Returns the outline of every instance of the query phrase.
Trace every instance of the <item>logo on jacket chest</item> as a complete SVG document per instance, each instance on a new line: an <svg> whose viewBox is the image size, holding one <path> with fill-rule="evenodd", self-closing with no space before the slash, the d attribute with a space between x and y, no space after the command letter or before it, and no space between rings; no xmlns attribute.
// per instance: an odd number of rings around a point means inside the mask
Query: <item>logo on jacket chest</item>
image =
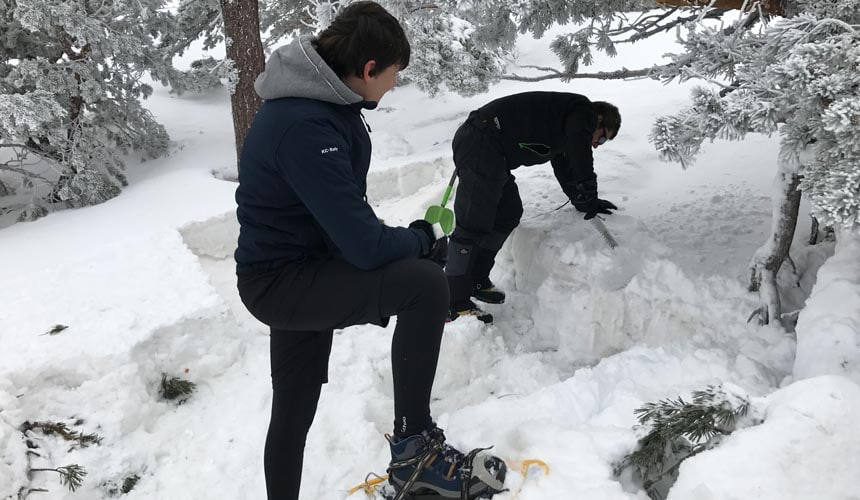
<svg viewBox="0 0 860 500"><path fill-rule="evenodd" d="M332 147L321 149L321 154L326 154L331 152L335 152L339 150L338 147L334 146Z"/></svg>

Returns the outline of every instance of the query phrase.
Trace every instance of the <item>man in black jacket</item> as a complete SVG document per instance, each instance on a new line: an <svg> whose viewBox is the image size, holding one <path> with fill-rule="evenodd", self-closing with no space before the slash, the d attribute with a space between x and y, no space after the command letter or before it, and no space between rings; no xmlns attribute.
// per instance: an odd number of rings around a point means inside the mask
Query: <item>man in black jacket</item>
<svg viewBox="0 0 860 500"><path fill-rule="evenodd" d="M605 102L592 102L584 96L570 93L548 92L526 92L497 99L472 112L456 132L453 142L454 161L459 179L454 206L457 225L449 243L447 273L451 297L449 321L464 315L472 315L487 323L492 322L493 316L479 309L469 297L488 303L504 303L505 294L493 285L489 277L497 253L509 235L519 223L523 210L515 179L511 171L519 167L551 162L556 178L576 209L590 219L598 214L610 214L617 206L597 197L597 181L593 166L592 150L615 138L620 128L621 118L617 107Z"/></svg>
<svg viewBox="0 0 860 500"><path fill-rule="evenodd" d="M447 240L423 219L402 228L383 225L365 200L366 180L372 143L360 112L372 108L395 83L397 72L409 64L410 46L398 21L374 2L356 2L347 7L318 37L303 36L273 53L254 87L264 101L243 144L236 197L240 232L236 254L239 295L251 314L271 328L272 410L264 461L268 499L298 500L305 442L327 374L334 329L366 323L386 324L389 316L398 316L391 349L394 390L394 432L389 438L391 449L390 480L397 491L421 488L445 497L473 498L503 490L504 464L490 456L468 457L446 444L445 435L431 420L429 402L448 305L448 287L443 270Z"/></svg>

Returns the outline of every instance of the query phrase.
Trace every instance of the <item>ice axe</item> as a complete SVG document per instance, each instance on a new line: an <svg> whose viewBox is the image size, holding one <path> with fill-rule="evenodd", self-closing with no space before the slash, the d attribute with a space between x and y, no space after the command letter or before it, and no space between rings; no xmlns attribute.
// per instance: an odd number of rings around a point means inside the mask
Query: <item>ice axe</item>
<svg viewBox="0 0 860 500"><path fill-rule="evenodd" d="M450 235L454 226L454 212L450 209L445 207L450 195L457 176L456 168L444 192L442 200L440 205L433 205L429 206L423 219L431 224L438 223L445 234Z"/></svg>

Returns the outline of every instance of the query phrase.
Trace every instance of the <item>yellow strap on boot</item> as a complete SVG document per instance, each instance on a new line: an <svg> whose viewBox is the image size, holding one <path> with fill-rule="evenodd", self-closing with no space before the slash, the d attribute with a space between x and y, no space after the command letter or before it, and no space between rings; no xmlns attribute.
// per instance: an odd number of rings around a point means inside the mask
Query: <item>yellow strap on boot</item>
<svg viewBox="0 0 860 500"><path fill-rule="evenodd" d="M528 472L531 466L537 466L544 470L544 475L548 476L550 473L550 468L544 461L537 459L526 459L521 462L520 467L520 472L523 477L523 481L512 496L511 500L516 500L519 496L521 492L528 475Z"/></svg>

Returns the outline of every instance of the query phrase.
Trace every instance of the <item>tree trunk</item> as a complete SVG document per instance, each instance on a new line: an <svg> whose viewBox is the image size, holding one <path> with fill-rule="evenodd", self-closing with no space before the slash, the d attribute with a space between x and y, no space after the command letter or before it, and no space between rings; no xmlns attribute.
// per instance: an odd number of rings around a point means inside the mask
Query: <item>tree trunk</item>
<svg viewBox="0 0 860 500"><path fill-rule="evenodd" d="M260 28L258 0L221 0L225 34L227 39L227 59L233 61L233 70L238 74L230 86L232 112L237 158L237 165L241 155L242 145L262 100L255 94L254 85L255 79L265 68L265 59L260 34Z"/></svg>
<svg viewBox="0 0 860 500"><path fill-rule="evenodd" d="M759 292L761 305L753 316L757 313L762 324L767 324L774 320L782 325L782 314L777 282L777 275L783 263L789 255L789 251L795 234L801 196L801 192L798 188L800 176L793 172L780 171L777 175L777 182L781 185L780 196L773 199L774 213L772 225L772 235L764 245L756 252L751 265L750 291Z"/></svg>
<svg viewBox="0 0 860 500"><path fill-rule="evenodd" d="M717 9L723 9L738 10L745 7L748 11L755 3L759 3L763 12L767 14L771 14L781 16L785 15L785 6L786 0L762 0L759 2L743 0L717 0L712 2L712 0L657 0L657 4L674 7L706 7L710 6Z"/></svg>
<svg viewBox="0 0 860 500"><path fill-rule="evenodd" d="M80 73L75 72L74 77L77 85L76 92L70 95L69 121L66 136L68 141L62 162L63 170L46 199L52 203L65 202L67 207L71 207L69 199L63 199L61 193L75 177L79 173L77 167L65 158L72 156L72 150L77 147L75 135L79 132L80 126L79 119L83 113L84 100L80 92L83 81ZM91 44L86 44L79 52L74 49L75 38L70 34L63 32L61 36L61 41L63 48L63 53L68 59L76 61L88 58L92 51Z"/></svg>

